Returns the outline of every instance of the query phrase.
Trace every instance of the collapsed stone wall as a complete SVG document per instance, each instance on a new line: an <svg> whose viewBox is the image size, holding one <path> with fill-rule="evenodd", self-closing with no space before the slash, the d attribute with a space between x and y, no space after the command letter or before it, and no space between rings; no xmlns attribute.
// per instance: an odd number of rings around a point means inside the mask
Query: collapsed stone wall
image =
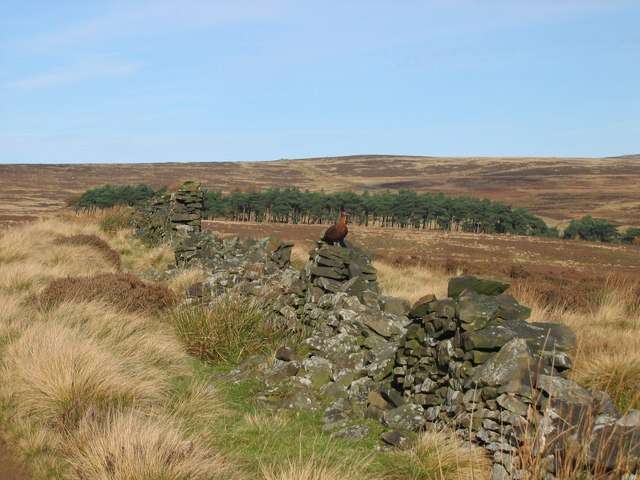
<svg viewBox="0 0 640 480"><path fill-rule="evenodd" d="M211 272L207 281L189 287L187 301L213 305L218 296L233 293L257 299L264 305L266 313L292 332L304 333L304 342L279 349L275 361L250 357L234 374L241 378L260 378L265 387L257 400L268 408L322 410L324 429L333 435L357 439L368 435L367 418L382 422L389 429L380 438L385 444L400 447L408 445L417 430L445 427L456 429L460 435L485 448L494 460L492 479L529 478L518 453L524 442L545 460L540 478L553 479L567 449L583 444L586 457L612 470L620 456L627 458L629 472L637 471L640 454L640 413L633 411L622 417L604 392L585 389L568 378L576 335L561 324L527 322L531 311L506 293L508 284L474 277L459 277L451 280L447 298L424 297L412 306L404 300L381 295L369 255L352 245L338 246L319 241L301 273L290 266L291 245L272 239L242 242L236 238L222 240L197 228L198 218L188 208L199 208L197 190L189 188L179 205L193 205L183 210L173 231L185 230L174 244L178 266L197 264ZM165 203L158 211L170 212Z"/></svg>
<svg viewBox="0 0 640 480"><path fill-rule="evenodd" d="M146 244L156 245L166 242L174 242L193 233L201 232L202 213L204 206L204 193L199 182L189 181L181 184L175 192L163 194L153 198L146 207L140 210L137 220L136 233Z"/></svg>

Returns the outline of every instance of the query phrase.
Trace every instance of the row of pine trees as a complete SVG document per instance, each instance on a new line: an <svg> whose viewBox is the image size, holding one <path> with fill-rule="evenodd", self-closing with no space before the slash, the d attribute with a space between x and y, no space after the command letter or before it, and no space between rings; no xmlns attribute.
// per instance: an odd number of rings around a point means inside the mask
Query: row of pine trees
<svg viewBox="0 0 640 480"><path fill-rule="evenodd" d="M466 196L447 196L441 193L420 193L410 190L402 190L395 192L340 192L332 193L303 191L297 188L273 188L262 191L222 193L215 191L205 191L204 218L243 221L303 224L331 224L337 219L340 209L344 208L350 216L349 221L358 225L429 230L435 230L559 237L558 229L548 227L542 219L522 208L517 208L498 202ZM106 185L88 190L70 203L76 208L85 209L106 208L116 205L143 206L154 196L165 194L166 188L155 190L145 185ZM622 231L614 224L606 220L585 216L570 223L561 236L566 239L578 239L611 243L640 243L640 228L632 228Z"/></svg>
<svg viewBox="0 0 640 480"><path fill-rule="evenodd" d="M557 231L548 227L542 219L522 208L515 208L499 202L465 196L455 197L442 194L420 193L410 190L370 193L340 192L332 193L303 191L297 188L273 189L257 192L233 192L229 194L210 191L206 193L205 212L206 218L244 221L305 224L326 224L335 222L341 208L345 209L349 216L349 221L358 225L375 226L390 228L410 228L414 229L545 236L557 236Z"/></svg>

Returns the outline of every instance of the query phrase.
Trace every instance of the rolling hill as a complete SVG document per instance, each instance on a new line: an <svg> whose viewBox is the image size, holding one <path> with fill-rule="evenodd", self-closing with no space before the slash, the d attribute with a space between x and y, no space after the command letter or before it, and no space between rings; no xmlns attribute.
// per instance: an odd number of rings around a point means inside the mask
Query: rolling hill
<svg viewBox="0 0 640 480"><path fill-rule="evenodd" d="M296 160L290 159L260 162L233 162L140 164L0 165L0 222L9 223L44 215L65 205L66 200L88 188L104 184L146 183L156 187L172 184L187 179L199 179L207 188L224 191L258 189L277 186L296 186L303 189L333 191L348 190L394 190L403 188L459 195L470 195L498 200L529 209L554 225L587 214L609 219L623 225L637 225L640 215L640 159L637 155L603 158L533 158L471 157L461 158L378 155L359 155L344 157L321 157Z"/></svg>

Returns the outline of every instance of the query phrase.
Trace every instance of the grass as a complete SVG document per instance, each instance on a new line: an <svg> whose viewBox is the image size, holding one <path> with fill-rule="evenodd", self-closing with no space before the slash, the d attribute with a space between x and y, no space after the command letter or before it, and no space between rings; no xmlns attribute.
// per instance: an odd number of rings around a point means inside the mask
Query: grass
<svg viewBox="0 0 640 480"><path fill-rule="evenodd" d="M99 300L109 304L123 311L148 311L153 312L165 310L176 303L176 298L172 291L166 287L145 282L132 274L124 273L105 273L86 277L69 277L52 280L38 297L40 304L46 309L66 301L75 301L79 302Z"/></svg>
<svg viewBox="0 0 640 480"><path fill-rule="evenodd" d="M244 465L249 478L284 480L297 478L315 480L331 480L345 478L357 480L379 480L383 479L406 480L446 480L469 479L481 480L488 477L488 461L477 448L473 448L449 432L425 432L414 448L408 451L376 451L379 444L379 436L384 430L380 423L373 421L365 421L370 430L367 437L359 441L331 437L329 433L322 431L321 412L272 412L254 401L261 385L251 380L235 382L218 381L217 386L230 412L219 420L215 427L216 432L224 431L225 435L216 441L223 441L238 463ZM211 367L201 369L201 375L208 377L215 376Z"/></svg>
<svg viewBox="0 0 640 480"><path fill-rule="evenodd" d="M199 442L185 436L180 424L171 416L151 416L132 411L118 411L98 422L89 419L81 425L73 441L67 446L69 462L76 478L103 480L155 479L162 480L225 480L233 478L233 472L222 455L213 453Z"/></svg>
<svg viewBox="0 0 640 480"><path fill-rule="evenodd" d="M103 299L86 300L73 296L41 308L33 299L45 292L50 285L69 276L114 275L116 268L99 249L81 242L59 243L60 236L94 235L108 242L112 238L102 233L97 222L79 219L53 219L11 229L0 237L0 254L3 261L0 276L0 412L4 436L8 437L34 478L84 479L193 478L231 478L225 457L199 434L195 413L206 401L208 418L218 415L220 402L214 401L215 392L205 390L193 381L188 355L173 331L147 310L128 313ZM133 244L132 252L138 251L134 241L122 234L117 236L121 248ZM135 253L124 253L123 259L138 263Z"/></svg>
<svg viewBox="0 0 640 480"><path fill-rule="evenodd" d="M80 234L64 237L60 237L58 240L58 244L65 245L86 245L94 248L102 252L105 256L105 258L113 264L115 268L119 270L121 266L121 261L120 254L115 250L103 239L94 234L89 235L85 234Z"/></svg>
<svg viewBox="0 0 640 480"><path fill-rule="evenodd" d="M382 461L385 465L385 479L392 480L488 480L491 463L484 450L459 439L454 432L442 431L428 431L421 434L412 448L404 451L393 451L387 455L382 457Z"/></svg>
<svg viewBox="0 0 640 480"><path fill-rule="evenodd" d="M219 298L213 307L185 306L174 309L169 316L169 321L174 327L179 338L183 340L189 353L201 359L216 363L235 364L248 355L274 350L283 332L275 326L265 314L261 305L255 301L249 301L245 298L231 295Z"/></svg>
<svg viewBox="0 0 640 480"><path fill-rule="evenodd" d="M423 265L419 266L406 266L399 268L387 262L379 261L374 261L373 265L377 269L379 283L384 293L391 296L404 298L414 302L426 294L432 293L439 298L446 298L448 282L450 275L441 270L428 268Z"/></svg>

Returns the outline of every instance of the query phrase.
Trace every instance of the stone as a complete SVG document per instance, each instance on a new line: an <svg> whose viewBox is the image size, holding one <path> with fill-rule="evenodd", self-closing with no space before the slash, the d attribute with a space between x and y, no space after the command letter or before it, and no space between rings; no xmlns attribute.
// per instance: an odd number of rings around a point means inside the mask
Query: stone
<svg viewBox="0 0 640 480"><path fill-rule="evenodd" d="M310 271L313 276L322 277L337 280L343 280L349 278L347 270L339 269L334 267L312 266Z"/></svg>
<svg viewBox="0 0 640 480"><path fill-rule="evenodd" d="M386 444L399 449L405 449L410 447L412 443L412 437L405 433L397 431L389 431L381 434L381 440Z"/></svg>
<svg viewBox="0 0 640 480"><path fill-rule="evenodd" d="M295 390L282 399L279 404L279 408L293 410L316 410L316 403L312 395L308 392L304 390Z"/></svg>
<svg viewBox="0 0 640 480"><path fill-rule="evenodd" d="M456 303L450 299L443 299L441 300L437 300L433 302L429 305L430 311L434 313L438 318L453 319L456 314Z"/></svg>
<svg viewBox="0 0 640 480"><path fill-rule="evenodd" d="M349 398L356 402L364 402L368 399L368 395L375 387L374 382L371 378L367 377L363 377L356 380L352 382L349 388Z"/></svg>
<svg viewBox="0 0 640 480"><path fill-rule="evenodd" d="M640 410L631 409L616 421L616 425L622 427L631 427L636 428L640 427Z"/></svg>
<svg viewBox="0 0 640 480"><path fill-rule="evenodd" d="M421 406L409 403L387 411L386 410L383 416L383 421L385 425L395 430L406 431L406 432L417 431L421 429L425 426L426 422L424 415L424 410Z"/></svg>
<svg viewBox="0 0 640 480"><path fill-rule="evenodd" d="M586 389L575 382L570 380L555 376L545 375L539 375L536 383L536 387L544 392L551 398L577 404L589 405L593 405L594 399L591 393Z"/></svg>
<svg viewBox="0 0 640 480"><path fill-rule="evenodd" d="M514 297L505 293L503 293L493 298L498 306L498 310L496 316L505 320L514 320L525 321L530 317L531 309L518 303Z"/></svg>
<svg viewBox="0 0 640 480"><path fill-rule="evenodd" d="M615 425L607 425L594 431L590 439L589 446L589 458L592 464L597 464L601 469L612 470L619 465L626 466L629 470L640 465L640 428L634 427L626 427Z"/></svg>
<svg viewBox="0 0 640 480"><path fill-rule="evenodd" d="M305 375L311 382L314 387L318 388L331 381L332 373L332 365L330 361L324 358L315 356L305 359L302 363L302 367L305 373Z"/></svg>
<svg viewBox="0 0 640 480"><path fill-rule="evenodd" d="M367 404L375 407L381 410L386 410L390 408L390 405L378 391L370 391L367 396Z"/></svg>
<svg viewBox="0 0 640 480"><path fill-rule="evenodd" d="M369 434L369 427L366 425L360 424L345 427L339 430L332 434L332 437L342 438L357 439L361 439L365 437Z"/></svg>
<svg viewBox="0 0 640 480"><path fill-rule="evenodd" d="M458 298L462 292L466 290L485 295L496 296L502 293L509 288L509 284L494 280L480 278L473 276L463 276L453 278L449 281L448 288L448 297L454 298Z"/></svg>
<svg viewBox="0 0 640 480"><path fill-rule="evenodd" d="M496 316L499 308L497 303L493 297L482 295L471 295L459 300L458 305L458 317L462 323L461 326L464 330L472 331L481 329L488 325Z"/></svg>
<svg viewBox="0 0 640 480"><path fill-rule="evenodd" d="M496 398L497 403L503 408L517 415L523 416L527 415L528 410L528 406L524 403L516 398L512 395L508 394L503 394Z"/></svg>
<svg viewBox="0 0 640 480"><path fill-rule="evenodd" d="M407 300L393 297L383 296L381 298L383 311L394 315L405 316L410 312L411 306Z"/></svg>
<svg viewBox="0 0 640 480"><path fill-rule="evenodd" d="M436 300L435 295L429 294L422 297L415 302L409 313L409 317L414 318L421 318L428 314L431 310L429 306L430 303Z"/></svg>
<svg viewBox="0 0 640 480"><path fill-rule="evenodd" d="M399 407L405 404L405 400L402 395L399 391L390 387L380 388L380 393L384 399L388 401L391 405L395 407Z"/></svg>
<svg viewBox="0 0 640 480"><path fill-rule="evenodd" d="M481 366L477 367L473 373L472 378L474 382L481 386L497 387L505 385L512 385L516 384L525 385L530 385L531 368L536 364L530 353L525 340L520 338L514 338L505 344L497 353Z"/></svg>
<svg viewBox="0 0 640 480"><path fill-rule="evenodd" d="M395 334L399 334L400 332L390 319L386 318L381 314L365 314L358 318L362 323L376 333L386 338L388 338Z"/></svg>
<svg viewBox="0 0 640 480"><path fill-rule="evenodd" d="M295 351L287 347L282 347L277 350L275 355L278 360L282 360L283 361L288 362L292 361L296 359L296 356Z"/></svg>
<svg viewBox="0 0 640 480"><path fill-rule="evenodd" d="M536 322L528 323L529 326L541 329L542 333L528 342L539 350L556 351L571 351L575 349L576 345L576 335L568 326L558 323Z"/></svg>
<svg viewBox="0 0 640 480"><path fill-rule="evenodd" d="M494 463L491 471L491 475L490 480L511 480L512 478L505 468L505 467L498 463Z"/></svg>

